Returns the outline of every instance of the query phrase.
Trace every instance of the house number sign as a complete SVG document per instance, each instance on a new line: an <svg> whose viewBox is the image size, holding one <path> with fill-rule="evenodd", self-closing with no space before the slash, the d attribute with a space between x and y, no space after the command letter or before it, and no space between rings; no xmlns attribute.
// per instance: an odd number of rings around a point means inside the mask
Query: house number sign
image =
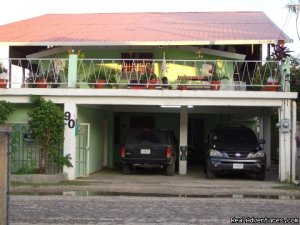
<svg viewBox="0 0 300 225"><path fill-rule="evenodd" d="M69 122L66 123L66 126L67 124L69 128L74 128L76 124L75 120L71 118L71 113L67 111L64 113L64 120Z"/></svg>

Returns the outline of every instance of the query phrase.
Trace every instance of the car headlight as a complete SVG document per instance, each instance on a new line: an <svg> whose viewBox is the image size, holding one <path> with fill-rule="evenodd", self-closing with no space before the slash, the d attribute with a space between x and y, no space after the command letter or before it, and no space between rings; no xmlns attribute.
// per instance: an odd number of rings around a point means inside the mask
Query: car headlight
<svg viewBox="0 0 300 225"><path fill-rule="evenodd" d="M259 151L255 153L249 153L247 157L248 158L261 158L265 157L264 151Z"/></svg>
<svg viewBox="0 0 300 225"><path fill-rule="evenodd" d="M213 157L223 157L222 153L220 151L213 149L211 149L209 153L210 156Z"/></svg>

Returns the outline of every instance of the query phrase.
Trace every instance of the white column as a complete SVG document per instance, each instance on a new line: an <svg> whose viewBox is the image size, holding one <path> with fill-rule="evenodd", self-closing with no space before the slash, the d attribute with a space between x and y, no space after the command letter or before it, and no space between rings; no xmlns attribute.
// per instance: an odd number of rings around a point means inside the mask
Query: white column
<svg viewBox="0 0 300 225"><path fill-rule="evenodd" d="M69 57L68 74L68 87L70 88L74 88L76 87L77 79L77 69L78 55L76 54L70 54Z"/></svg>
<svg viewBox="0 0 300 225"><path fill-rule="evenodd" d="M291 146L292 148L291 141L291 100L285 99L283 102L279 115L279 122L283 119L288 119L290 124L290 128L288 132L281 132L279 129L279 180L282 181L290 181L291 177Z"/></svg>
<svg viewBox="0 0 300 225"><path fill-rule="evenodd" d="M68 125L68 121L66 121L67 125L65 125L64 138L64 155L70 154L69 155L71 156L71 160L70 160L73 166L68 168L67 166L64 166L63 171L68 174L68 180L72 180L76 179L76 140L75 127L71 129ZM64 105L64 109L65 113L68 112L70 113L70 119L76 121L77 117L77 107L75 103L70 103L66 102Z"/></svg>
<svg viewBox="0 0 300 225"><path fill-rule="evenodd" d="M180 148L179 153L179 174L184 175L186 175L187 171L187 148L188 130L188 109L186 106L182 106L180 110L180 137L179 144Z"/></svg>
<svg viewBox="0 0 300 225"><path fill-rule="evenodd" d="M266 152L267 161L266 168L269 169L271 165L271 115L269 114L264 114L263 119L263 135L262 139L266 140L265 141L264 148L265 154Z"/></svg>

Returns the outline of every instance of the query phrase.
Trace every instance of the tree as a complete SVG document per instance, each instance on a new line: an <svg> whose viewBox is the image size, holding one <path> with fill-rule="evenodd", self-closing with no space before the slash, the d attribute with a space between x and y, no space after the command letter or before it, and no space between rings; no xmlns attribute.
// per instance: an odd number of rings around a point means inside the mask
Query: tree
<svg viewBox="0 0 300 225"><path fill-rule="evenodd" d="M293 1L285 6L288 8L289 12L291 12L295 14L296 14L296 29L299 41L300 39L300 34L298 28L298 22L300 7L300 0L298 0L298 4L295 4Z"/></svg>
<svg viewBox="0 0 300 225"><path fill-rule="evenodd" d="M7 119L10 114L15 110L15 105L11 103L4 101L0 101L0 125L4 124L4 123Z"/></svg>
<svg viewBox="0 0 300 225"><path fill-rule="evenodd" d="M63 144L64 130L64 114L62 110L50 100L46 101L45 99L40 96L30 96L30 102L34 105L34 109L30 112L28 114L30 118L29 125L33 136L40 144L40 150L39 173L44 174L46 171L48 160L50 157L60 166L65 165L71 167L70 159L70 155L63 156L61 153L61 149Z"/></svg>

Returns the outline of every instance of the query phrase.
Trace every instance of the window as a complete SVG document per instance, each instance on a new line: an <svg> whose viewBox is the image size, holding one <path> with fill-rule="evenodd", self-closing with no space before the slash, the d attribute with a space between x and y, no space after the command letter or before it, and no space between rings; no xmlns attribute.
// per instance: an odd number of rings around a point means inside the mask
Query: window
<svg viewBox="0 0 300 225"><path fill-rule="evenodd" d="M153 53L141 52L125 52L121 54L122 59L126 59L122 62L122 71L125 72L137 72L141 74L145 74L147 69L148 68L152 68L152 63L154 62L150 59L153 59Z"/></svg>

